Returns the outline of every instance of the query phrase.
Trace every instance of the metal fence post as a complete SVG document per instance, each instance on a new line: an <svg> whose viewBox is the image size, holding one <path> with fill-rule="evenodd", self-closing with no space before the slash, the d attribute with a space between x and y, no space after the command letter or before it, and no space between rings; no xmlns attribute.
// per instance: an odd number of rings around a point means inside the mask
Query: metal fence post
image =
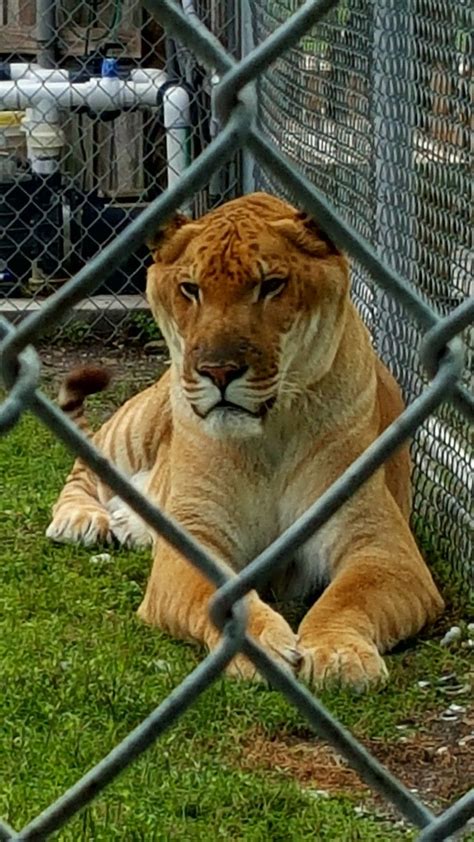
<svg viewBox="0 0 474 842"><path fill-rule="evenodd" d="M253 23L252 10L249 0L240 0L240 56L242 58L251 53L255 46ZM245 148L241 152L242 168L241 175L242 193L247 194L255 191L256 187L255 171L255 160L249 149Z"/></svg>
<svg viewBox="0 0 474 842"><path fill-rule="evenodd" d="M213 0L210 5L210 13L211 31L223 35L227 48L231 54L238 53L241 39L239 24L239 6L232 0ZM219 204L224 195L229 199L240 192L239 187L239 168L242 154L240 150L226 165L212 175L209 184L209 197L212 205ZM211 99L210 132L211 139L216 138L222 127L218 116L215 112L213 92L220 80L220 75L214 67L210 80Z"/></svg>
<svg viewBox="0 0 474 842"><path fill-rule="evenodd" d="M416 190L416 177L413 167L413 110L405 98L414 81L412 25L412 0L380 0L374 5L373 91L375 206L375 242L378 253L385 262L409 280L413 280L412 248L416 238L416 220L413 213L412 198ZM414 397L416 390L413 385L413 373L400 358L406 350L406 342L410 348L416 347L418 340L417 332L413 325L405 321L403 327L407 334L400 343L400 307L394 298L379 290L376 297L375 338L377 350L382 359L392 368L407 396Z"/></svg>

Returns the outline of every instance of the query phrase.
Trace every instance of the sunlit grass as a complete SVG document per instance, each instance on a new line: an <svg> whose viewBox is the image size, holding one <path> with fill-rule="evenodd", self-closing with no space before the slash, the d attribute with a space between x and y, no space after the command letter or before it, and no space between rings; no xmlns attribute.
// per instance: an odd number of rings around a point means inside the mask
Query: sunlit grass
<svg viewBox="0 0 474 842"><path fill-rule="evenodd" d="M93 552L77 547L55 546L44 537L51 506L61 486L71 459L54 437L29 415L6 437L0 440L0 671L1 675L0 784L0 812L17 830L52 801L128 734L199 663L202 652L141 625L135 616L149 568L148 553L113 551L111 561L93 562ZM407 832L372 817L358 818L351 797L316 799L279 771L241 771L237 761L239 740L258 724L269 734L297 731L306 725L297 712L277 693L262 687L220 679L161 739L59 834L63 840L238 840L392 840L410 838ZM359 698L343 692L323 694L328 707L359 736L397 738L400 721L422 719L424 711L443 704L435 681L444 669L453 669L460 675L467 671L467 658L441 648L437 640L424 640L388 658L392 682L383 692ZM418 679L430 680L429 687L419 688Z"/></svg>

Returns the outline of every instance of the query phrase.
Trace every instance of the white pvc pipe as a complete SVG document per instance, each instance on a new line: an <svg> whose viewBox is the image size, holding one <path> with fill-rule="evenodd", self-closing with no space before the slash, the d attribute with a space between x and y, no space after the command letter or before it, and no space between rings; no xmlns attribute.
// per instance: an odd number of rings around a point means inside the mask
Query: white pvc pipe
<svg viewBox="0 0 474 842"><path fill-rule="evenodd" d="M60 124L58 111L55 105L51 103L51 99L44 99L34 108L28 108L22 123L26 136L28 158L31 164L33 172L44 175L58 171L60 166L60 157L64 143L64 134Z"/></svg>
<svg viewBox="0 0 474 842"><path fill-rule="evenodd" d="M165 83L169 81L167 73L163 70L155 68L133 68L130 73L130 80L137 84L153 84L160 89Z"/></svg>
<svg viewBox="0 0 474 842"><path fill-rule="evenodd" d="M164 123L166 133L167 165L167 183L169 188L178 182L185 169L190 165L190 136L191 122L189 93L185 88L178 86L169 86L163 95Z"/></svg>
<svg viewBox="0 0 474 842"><path fill-rule="evenodd" d="M21 110L27 107L36 107L46 96L57 108L69 110L78 107L88 107L96 113L113 110L120 110L141 105L145 107L157 107L159 92L151 85L137 86L130 82L114 78L94 78L84 83L57 82L47 83L25 80L0 82L0 110L17 109Z"/></svg>
<svg viewBox="0 0 474 842"><path fill-rule="evenodd" d="M130 81L114 77L94 77L83 83L72 83L50 71L32 65L10 65L16 78L11 81L0 82L0 110L18 110L29 109L25 126L28 143L28 155L35 170L40 172L49 166L48 161L59 157L63 143L58 111L87 106L94 113L127 109L134 107L154 108L160 104L162 87L167 82L167 76L163 71L153 68L132 70ZM190 163L190 141L191 129L190 96L186 89L177 85L173 85L165 89L163 96L164 122L166 137L168 187L175 184Z"/></svg>
<svg viewBox="0 0 474 842"><path fill-rule="evenodd" d="M67 70L56 68L52 69L40 67L37 63L28 63L16 62L9 65L10 77L13 80L27 79L34 81L68 81L69 75Z"/></svg>
<svg viewBox="0 0 474 842"><path fill-rule="evenodd" d="M114 110L122 110L135 107L157 107L160 103L160 90L163 84L162 77L156 82L154 78L139 83L129 80L124 80L117 78L95 77L84 83L71 83L67 81L34 81L30 79L23 79L0 82L0 110L22 110L29 107L36 107L42 100L49 99L52 105L60 109L69 109L86 106L96 113Z"/></svg>
<svg viewBox="0 0 474 842"><path fill-rule="evenodd" d="M182 0L182 4L183 12L189 17L196 18L198 17L195 6L194 0Z"/></svg>

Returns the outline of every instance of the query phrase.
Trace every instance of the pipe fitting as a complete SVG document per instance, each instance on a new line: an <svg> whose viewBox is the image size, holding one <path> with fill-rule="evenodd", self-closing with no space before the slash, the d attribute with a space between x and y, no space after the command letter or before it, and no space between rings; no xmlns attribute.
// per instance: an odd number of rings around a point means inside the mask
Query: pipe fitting
<svg viewBox="0 0 474 842"><path fill-rule="evenodd" d="M10 64L10 80L13 81L23 80L49 82L67 82L69 79L69 73L67 70L58 68L44 68L35 63L28 63L16 62Z"/></svg>
<svg viewBox="0 0 474 842"><path fill-rule="evenodd" d="M67 71L41 68L35 65L17 63L11 65L12 75L11 81L0 81L0 109L28 110L23 126L27 139L28 154L34 173L47 174L58 170L58 162L64 143L64 136L60 126L59 114L61 110L70 110L86 109L90 115L112 114L138 108L157 108L163 101L164 124L166 139L169 187L177 183L190 162L190 131L191 121L190 94L184 86L170 84L166 72L156 68L139 68L132 70L129 80L120 79L114 72L114 66L107 67L107 72L102 77L93 77L85 82L71 82Z"/></svg>
<svg viewBox="0 0 474 842"><path fill-rule="evenodd" d="M154 87L158 91L169 81L167 73L161 69L155 68L133 68L130 73L130 81L136 85L140 85L142 84Z"/></svg>
<svg viewBox="0 0 474 842"><path fill-rule="evenodd" d="M160 105L163 75L137 82L116 77L94 77L86 82L72 83L68 80L60 80L46 81L27 78L0 82L0 110L22 110L26 108L37 107L40 101L48 99L54 108L70 110L77 108L86 108L90 111L96 113L134 108L152 108Z"/></svg>
<svg viewBox="0 0 474 842"><path fill-rule="evenodd" d="M170 188L178 182L184 170L190 165L190 127L191 123L190 110L190 97L186 88L172 85L166 88L163 97L164 123L166 135L167 160L168 164L168 187Z"/></svg>
<svg viewBox="0 0 474 842"><path fill-rule="evenodd" d="M34 173L44 175L50 174L59 170L59 159L65 142L64 134L58 121L57 109L51 106L49 100L42 100L41 107L34 109L27 109L26 115L22 121L22 128L26 135L27 153Z"/></svg>

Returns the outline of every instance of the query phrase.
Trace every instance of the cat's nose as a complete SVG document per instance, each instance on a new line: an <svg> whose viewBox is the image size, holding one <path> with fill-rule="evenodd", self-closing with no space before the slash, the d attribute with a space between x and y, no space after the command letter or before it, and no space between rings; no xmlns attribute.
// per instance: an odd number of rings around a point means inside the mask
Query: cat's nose
<svg viewBox="0 0 474 842"><path fill-rule="evenodd" d="M234 363L222 364L215 364L205 362L197 366L197 370L200 375L207 377L223 392L232 381L244 375L248 369L248 366L240 366Z"/></svg>

